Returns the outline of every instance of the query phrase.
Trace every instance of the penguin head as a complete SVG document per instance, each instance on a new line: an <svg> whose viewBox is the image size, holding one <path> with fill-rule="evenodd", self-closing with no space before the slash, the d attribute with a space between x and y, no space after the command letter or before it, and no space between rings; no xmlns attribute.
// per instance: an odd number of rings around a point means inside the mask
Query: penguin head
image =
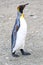
<svg viewBox="0 0 43 65"><path fill-rule="evenodd" d="M21 5L18 6L17 9L20 13L23 13L23 11L26 5L30 4L28 2L27 4Z"/></svg>

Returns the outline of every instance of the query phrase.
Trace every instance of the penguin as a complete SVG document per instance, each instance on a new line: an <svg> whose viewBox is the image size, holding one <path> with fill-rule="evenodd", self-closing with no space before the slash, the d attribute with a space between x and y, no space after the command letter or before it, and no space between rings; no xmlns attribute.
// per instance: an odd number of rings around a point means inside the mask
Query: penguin
<svg viewBox="0 0 43 65"><path fill-rule="evenodd" d="M30 3L26 3L28 4L21 5L20 4L17 8L17 15L15 23L12 31L11 38L11 48L12 56L15 57L19 57L18 53L17 55L16 52L18 49L21 51L22 55L32 55L28 52L24 51L25 42L27 31L27 24L24 17L23 11L26 6L27 5Z"/></svg>

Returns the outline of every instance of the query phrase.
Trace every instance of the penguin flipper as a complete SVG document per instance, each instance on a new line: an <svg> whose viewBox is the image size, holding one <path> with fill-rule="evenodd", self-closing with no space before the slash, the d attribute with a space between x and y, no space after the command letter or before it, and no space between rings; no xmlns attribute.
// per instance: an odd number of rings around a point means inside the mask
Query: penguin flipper
<svg viewBox="0 0 43 65"><path fill-rule="evenodd" d="M16 25L16 31L18 31L19 27L20 26Z"/></svg>
<svg viewBox="0 0 43 65"><path fill-rule="evenodd" d="M12 53L13 45L12 47L13 43L13 33L11 36L11 51Z"/></svg>

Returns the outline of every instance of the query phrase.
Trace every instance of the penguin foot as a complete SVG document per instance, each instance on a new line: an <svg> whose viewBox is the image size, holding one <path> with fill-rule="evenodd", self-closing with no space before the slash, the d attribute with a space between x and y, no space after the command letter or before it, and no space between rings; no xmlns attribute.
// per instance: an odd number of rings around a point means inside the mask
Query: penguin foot
<svg viewBox="0 0 43 65"><path fill-rule="evenodd" d="M25 53L22 53L22 55L31 55L31 54L27 52L23 52Z"/></svg>
<svg viewBox="0 0 43 65"><path fill-rule="evenodd" d="M31 53L27 52L26 52L22 49L20 49L20 50L23 56L24 55L31 55Z"/></svg>
<svg viewBox="0 0 43 65"><path fill-rule="evenodd" d="M18 57L20 56L14 53L12 53L12 56L14 57Z"/></svg>

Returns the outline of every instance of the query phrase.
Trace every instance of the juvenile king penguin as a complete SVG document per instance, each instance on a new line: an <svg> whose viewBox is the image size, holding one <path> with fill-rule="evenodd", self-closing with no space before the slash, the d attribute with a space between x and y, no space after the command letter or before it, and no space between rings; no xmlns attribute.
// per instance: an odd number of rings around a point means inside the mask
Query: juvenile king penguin
<svg viewBox="0 0 43 65"><path fill-rule="evenodd" d="M26 36L27 32L27 24L24 18L24 16L23 11L26 5L28 5L28 3L24 5L19 5L17 8L17 12L18 10L17 15L16 21L14 27L12 31L11 40L11 47L12 55L13 57L17 57L20 56L16 54L16 52L19 48L23 56L24 55L30 55L30 53L24 51L25 41Z"/></svg>

